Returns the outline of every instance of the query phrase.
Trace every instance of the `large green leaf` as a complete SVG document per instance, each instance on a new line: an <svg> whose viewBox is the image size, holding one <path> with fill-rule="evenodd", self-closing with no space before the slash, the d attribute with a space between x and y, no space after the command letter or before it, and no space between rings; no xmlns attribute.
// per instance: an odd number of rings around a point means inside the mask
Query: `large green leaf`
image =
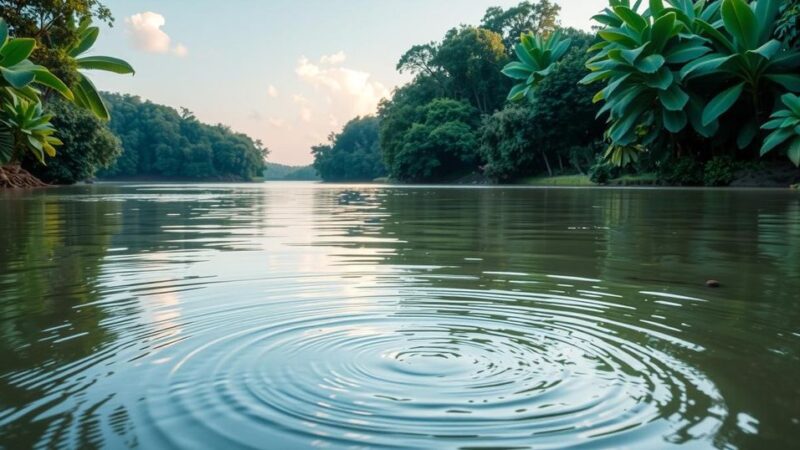
<svg viewBox="0 0 800 450"><path fill-rule="evenodd" d="M132 66L124 60L116 58L104 56L94 56L81 58L76 60L79 69L100 70L121 74L133 74L135 72Z"/></svg>
<svg viewBox="0 0 800 450"><path fill-rule="evenodd" d="M705 21L700 19L696 19L695 23L703 32L715 42L723 47L730 52L736 52L736 49L731 41L722 33L716 28L712 25Z"/></svg>
<svg viewBox="0 0 800 450"><path fill-rule="evenodd" d="M698 43L689 41L678 45L672 48L666 55L666 62L670 64L683 64L701 57L712 51L707 47Z"/></svg>
<svg viewBox="0 0 800 450"><path fill-rule="evenodd" d="M689 101L690 98L688 94L684 91L676 84L673 84L666 90L659 91L659 98L665 109L672 111L679 111L683 110Z"/></svg>
<svg viewBox="0 0 800 450"><path fill-rule="evenodd" d="M681 79L685 80L692 76L700 76L707 75L715 71L724 64L732 59L737 55L722 55L718 53L713 53L697 59L685 65L680 71Z"/></svg>
<svg viewBox="0 0 800 450"><path fill-rule="evenodd" d="M711 100L704 110L702 119L703 125L708 125L717 119L734 105L741 95L745 85L743 82L727 89L719 94Z"/></svg>
<svg viewBox="0 0 800 450"><path fill-rule="evenodd" d="M10 68L28 58L33 51L36 45L36 41L34 39L24 38L17 38L9 41L0 50L0 57L2 57L0 64L5 67Z"/></svg>
<svg viewBox="0 0 800 450"><path fill-rule="evenodd" d="M75 88L76 94L76 99L83 103L83 106L91 111L99 118L103 120L109 120L109 113L105 105L92 82L86 76L79 75L79 80Z"/></svg>
<svg viewBox="0 0 800 450"><path fill-rule="evenodd" d="M534 67L532 67L520 62L512 62L503 67L502 73L508 77L519 80L526 80L530 75Z"/></svg>
<svg viewBox="0 0 800 450"><path fill-rule="evenodd" d="M686 127L688 120L686 114L682 111L670 111L664 108L663 113L663 119L665 128L672 133L677 133L681 131Z"/></svg>
<svg viewBox="0 0 800 450"><path fill-rule="evenodd" d="M16 70L7 68L0 66L0 73L7 82L13 87L17 89L22 89L31 83L35 79L35 74L29 70Z"/></svg>
<svg viewBox="0 0 800 450"><path fill-rule="evenodd" d="M756 4L755 15L758 21L759 41L764 41L770 38L772 34L773 25L779 10L783 2L782 0L759 0Z"/></svg>
<svg viewBox="0 0 800 450"><path fill-rule="evenodd" d="M664 57L658 54L654 54L646 57L641 60L636 64L636 68L640 71L647 74L654 74L664 65L665 61Z"/></svg>
<svg viewBox="0 0 800 450"><path fill-rule="evenodd" d="M77 45L69 51L69 55L74 58L82 54L87 51L93 46L97 39L100 31L98 27L90 27L83 32Z"/></svg>
<svg viewBox="0 0 800 450"><path fill-rule="evenodd" d="M755 14L750 8L748 4L742 0L722 0L721 13L725 28L728 32L732 34L739 45L744 50L751 50L757 47L759 39L759 28Z"/></svg>
<svg viewBox="0 0 800 450"><path fill-rule="evenodd" d="M665 14L658 18L654 23L651 29L651 43L654 53L658 53L662 52L667 42L674 34L674 32L676 17L675 13L671 13Z"/></svg>
<svg viewBox="0 0 800 450"><path fill-rule="evenodd" d="M644 84L650 87L662 90L668 89L673 83L675 78L673 73L668 67L664 66L655 74L651 77L648 77Z"/></svg>
<svg viewBox="0 0 800 450"><path fill-rule="evenodd" d="M754 119L747 122L741 129L738 134L737 139L737 147L740 149L744 149L748 147L753 141L757 134L759 129L757 121Z"/></svg>
<svg viewBox="0 0 800 450"><path fill-rule="evenodd" d="M514 102L522 100L525 96L526 90L528 87L527 83L519 83L514 86L509 93L506 100Z"/></svg>
<svg viewBox="0 0 800 450"><path fill-rule="evenodd" d="M782 86L788 90L792 92L800 92L800 75L796 74L769 74L764 77Z"/></svg>
<svg viewBox="0 0 800 450"><path fill-rule="evenodd" d="M792 129L778 129L769 135L765 140L760 152L762 156L768 153L772 150L778 146L783 143L791 137L796 135Z"/></svg>
<svg viewBox="0 0 800 450"><path fill-rule="evenodd" d="M648 24L646 20L636 12L625 6L616 6L612 8L616 14L630 27L639 33L641 33L647 28Z"/></svg>
<svg viewBox="0 0 800 450"><path fill-rule="evenodd" d="M797 166L800 166L800 135L796 136L789 144L787 151L787 155L792 162Z"/></svg>
<svg viewBox="0 0 800 450"><path fill-rule="evenodd" d="M45 68L40 68L35 70L34 69L36 83L46 86L60 93L61 95L70 100L74 100L74 96L71 90L67 87L65 83Z"/></svg>
<svg viewBox="0 0 800 450"><path fill-rule="evenodd" d="M534 60L523 45L519 43L515 45L515 52L519 60L524 64L533 67L537 67L538 63Z"/></svg>

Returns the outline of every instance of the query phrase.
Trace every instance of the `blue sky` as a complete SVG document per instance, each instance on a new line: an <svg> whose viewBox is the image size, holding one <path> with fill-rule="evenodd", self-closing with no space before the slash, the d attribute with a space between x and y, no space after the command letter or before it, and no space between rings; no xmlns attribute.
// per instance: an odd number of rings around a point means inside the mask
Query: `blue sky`
<svg viewBox="0 0 800 450"><path fill-rule="evenodd" d="M374 112L378 100L409 79L394 70L397 60L412 45L440 39L448 29L461 23L477 24L488 6L513 6L517 0L230 0L224 2L205 0L106 0L116 19L114 28L104 30L95 52L121 57L132 63L138 72L134 77L96 74L93 78L100 89L137 95L155 102L190 109L203 121L224 124L261 140L272 150L270 161L292 164L311 163L310 146L324 141L330 132L339 130L345 122L356 115ZM561 24L589 29L589 18L606 4L605 0L559 0L562 7Z"/></svg>

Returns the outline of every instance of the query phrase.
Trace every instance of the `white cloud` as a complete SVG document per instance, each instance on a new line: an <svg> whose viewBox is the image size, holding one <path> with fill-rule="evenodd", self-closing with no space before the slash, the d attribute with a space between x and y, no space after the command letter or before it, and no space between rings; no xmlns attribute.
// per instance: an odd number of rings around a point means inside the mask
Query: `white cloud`
<svg viewBox="0 0 800 450"><path fill-rule="evenodd" d="M279 93L277 89L274 85L269 85L267 92L270 97L274 98L278 97Z"/></svg>
<svg viewBox="0 0 800 450"><path fill-rule="evenodd" d="M163 15L149 11L135 14L125 19L126 26L131 36L134 46L143 51L151 53L172 53L182 58L188 54L188 49L184 44L171 45L171 37L161 29L166 24L166 20Z"/></svg>
<svg viewBox="0 0 800 450"><path fill-rule="evenodd" d="M381 99L390 95L389 91L383 84L371 80L371 73L342 67L330 67L324 68L310 62L306 57L302 57L298 62L296 73L301 79L322 93L332 106L337 106L345 108L338 112L356 115L374 114L377 104ZM334 113L339 118L340 114Z"/></svg>
<svg viewBox="0 0 800 450"><path fill-rule="evenodd" d="M347 57L343 50L331 55L322 56L320 60L321 64L332 65L337 65L343 63Z"/></svg>
<svg viewBox="0 0 800 450"><path fill-rule="evenodd" d="M293 97L293 102L299 106L299 111L300 119L305 122L311 122L313 115L311 107L311 102L305 97L296 93Z"/></svg>

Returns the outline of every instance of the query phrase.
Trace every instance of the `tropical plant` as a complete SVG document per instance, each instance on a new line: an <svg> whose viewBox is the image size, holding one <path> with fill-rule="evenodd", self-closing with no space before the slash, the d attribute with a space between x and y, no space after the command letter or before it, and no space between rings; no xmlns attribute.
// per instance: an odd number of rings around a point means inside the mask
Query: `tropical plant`
<svg viewBox="0 0 800 450"><path fill-rule="evenodd" d="M782 0L760 0L749 4L742 0L722 0L720 8L722 20L712 23L701 20L697 21L703 32L703 37L709 41L714 51L689 63L681 71L681 79L688 82L696 78L705 78L716 86L725 86L723 90L711 99L702 112L702 126L709 126L738 104L752 112L745 124L738 126L737 144L739 148L748 147L756 137L764 111L770 111L778 95L787 91L800 93L800 51L789 47L774 37L777 25L777 19Z"/></svg>
<svg viewBox="0 0 800 450"><path fill-rule="evenodd" d="M109 167L122 153L122 147L120 141L109 129L108 123L96 117L92 112L57 97L50 97L43 104L46 111L54 116L51 123L58 131L58 138L64 142L59 148L55 158L49 158L46 165L41 164L31 153L22 159L22 167L41 180L47 183L69 184L93 178L98 170Z"/></svg>
<svg viewBox="0 0 800 450"><path fill-rule="evenodd" d="M722 145L732 139L740 149L748 148L758 137L760 123L782 93L800 91L800 55L797 49L775 38L777 31L777 17L783 2L779 0L761 0L748 3L743 0L692 1L684 0L651 0L644 12L639 12L643 1L609 0L610 7L593 18L606 26L597 33L600 41L590 49L597 52L587 65L592 72L583 79L584 84L603 80L606 84L593 100L606 102L599 112L609 114L606 137L611 143L608 156L622 163L632 160L619 152L625 152L632 157L631 146L643 151L658 147L672 149L693 137L686 133L679 140L669 137L684 132L689 126L700 136ZM719 125L723 117L739 125L733 127Z"/></svg>
<svg viewBox="0 0 800 450"><path fill-rule="evenodd" d="M38 160L44 162L44 155L55 155L54 145L61 143L52 135L55 131L50 122L52 116L44 114L39 99L40 91L34 86L39 85L51 88L69 99L74 99L73 92L46 68L32 63L28 58L36 46L35 40L24 38L10 38L7 23L0 17L0 164L18 161L22 150L30 150Z"/></svg>
<svg viewBox="0 0 800 450"><path fill-rule="evenodd" d="M13 139L11 146L0 149L0 153L5 161L18 161L22 156L19 152L23 149L29 150L41 164L45 164L45 155L54 157L56 153L55 147L63 143L53 135L56 130L50 122L53 116L44 113L41 102L34 102L15 96L11 103L4 103L0 121L9 131Z"/></svg>
<svg viewBox="0 0 800 450"><path fill-rule="evenodd" d="M77 80L72 89L74 91L76 104L89 110L102 120L109 120L110 116L107 108L93 83L81 70L99 70L122 74L135 74L134 70L130 64L123 60L107 56L83 56L89 51L96 41L99 35L99 27L92 25L91 18L86 18L77 27L76 34L80 37L73 45L66 49L68 55L73 58L78 69Z"/></svg>
<svg viewBox="0 0 800 450"><path fill-rule="evenodd" d="M769 130L773 130L765 140L761 150L762 156L768 153L777 147L782 146L786 148L787 156L795 165L800 166L800 97L787 92L781 99L785 108L780 109L771 115L771 120L762 126L763 129Z"/></svg>
<svg viewBox="0 0 800 450"><path fill-rule="evenodd" d="M519 101L525 98L534 101L536 89L545 78L552 73L560 59L565 55L571 44L571 38L562 39L560 32L556 31L546 38L527 33L521 35L520 42L515 47L515 52L519 60L510 63L502 70L503 74L519 82L509 92L507 99L511 101Z"/></svg>
<svg viewBox="0 0 800 450"><path fill-rule="evenodd" d="M74 99L73 94L69 88L46 68L32 63L28 58L36 47L36 40L28 38L10 38L8 24L0 17L0 76L0 88L2 88L2 96L4 101L11 101L12 97L19 96L32 101L37 101L40 93L33 85L37 84L53 89L69 99Z"/></svg>
<svg viewBox="0 0 800 450"><path fill-rule="evenodd" d="M587 84L606 80L606 86L594 96L594 102L605 101L597 116L609 112L607 138L611 143L609 156L622 163L630 162L635 154L634 144L649 146L661 136L663 130L678 134L690 123L703 136L710 137L716 132L717 122L705 124L700 120L701 104L687 92L678 73L685 64L711 52L704 38L691 32L697 21L714 19L717 13L714 7L703 8L704 2L697 2L696 6L687 1L675 1L676 7L665 8L660 0L653 0L645 13L637 13L641 0L632 5L626 0L611 0L611 7L593 18L607 26L597 33L601 40L589 49L598 53L586 63L591 72L581 82Z"/></svg>

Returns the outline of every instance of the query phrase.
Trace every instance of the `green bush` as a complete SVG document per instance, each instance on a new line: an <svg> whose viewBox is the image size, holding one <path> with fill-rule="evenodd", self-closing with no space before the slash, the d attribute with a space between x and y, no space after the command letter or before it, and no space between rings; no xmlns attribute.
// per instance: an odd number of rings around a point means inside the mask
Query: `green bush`
<svg viewBox="0 0 800 450"><path fill-rule="evenodd" d="M619 174L620 169L606 160L602 155L598 155L595 160L595 164L590 168L589 172L590 180L595 183L600 184L606 184L611 180L617 177Z"/></svg>
<svg viewBox="0 0 800 450"><path fill-rule="evenodd" d="M688 186L698 186L704 184L704 177L703 166L694 159L688 156L677 159L674 158L664 161L658 166L657 175L659 181L667 185Z"/></svg>
<svg viewBox="0 0 800 450"><path fill-rule="evenodd" d="M727 186L731 184L740 165L730 156L718 156L707 162L704 168L704 184L707 186Z"/></svg>
<svg viewBox="0 0 800 450"><path fill-rule="evenodd" d="M63 143L55 157L48 160L46 166L38 163L37 159L29 152L23 163L26 169L45 182L59 184L69 184L93 178L98 170L109 167L122 154L122 147L118 138L114 136L104 121L97 118L92 112L60 99L51 99L46 104L47 109L54 114L52 124L58 129L58 136Z"/></svg>

